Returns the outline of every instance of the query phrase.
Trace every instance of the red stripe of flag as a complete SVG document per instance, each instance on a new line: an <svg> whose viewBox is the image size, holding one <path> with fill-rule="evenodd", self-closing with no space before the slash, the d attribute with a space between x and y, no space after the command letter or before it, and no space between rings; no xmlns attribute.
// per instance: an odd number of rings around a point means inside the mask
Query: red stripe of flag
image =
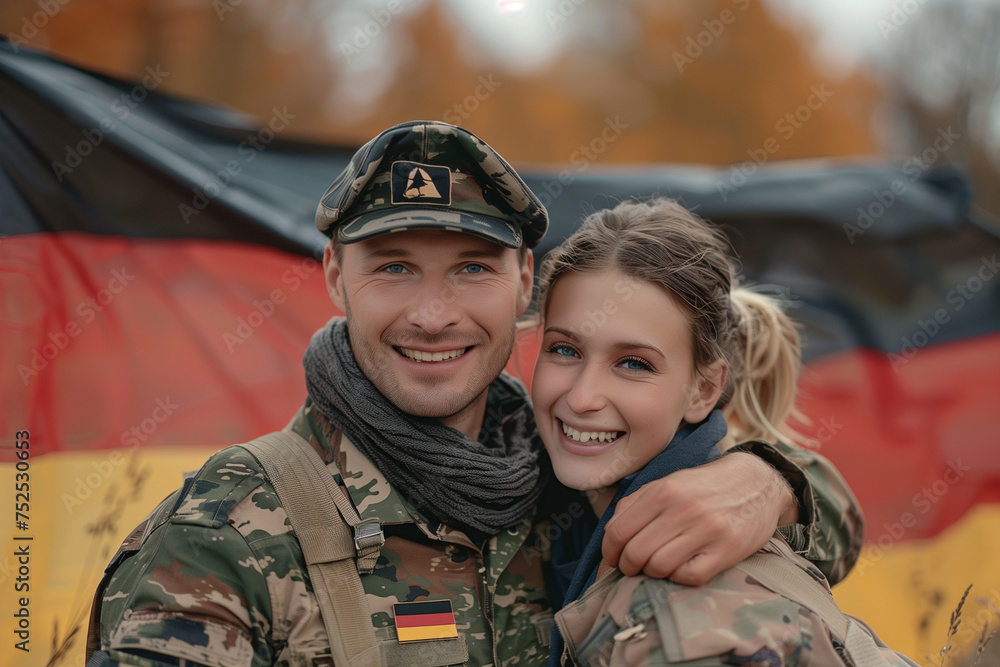
<svg viewBox="0 0 1000 667"><path fill-rule="evenodd" d="M453 613L433 613L431 614L397 615L396 620L397 627L402 628L417 627L439 625L450 625L455 624L455 619Z"/></svg>

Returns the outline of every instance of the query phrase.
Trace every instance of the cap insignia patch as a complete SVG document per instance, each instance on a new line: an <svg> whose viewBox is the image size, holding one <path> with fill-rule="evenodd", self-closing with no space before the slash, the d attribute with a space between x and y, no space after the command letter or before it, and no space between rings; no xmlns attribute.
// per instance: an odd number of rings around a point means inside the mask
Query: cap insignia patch
<svg viewBox="0 0 1000 667"><path fill-rule="evenodd" d="M422 164L405 161L397 161L392 164L391 177L391 203L395 205L430 204L447 206L451 204L451 171L448 167Z"/></svg>

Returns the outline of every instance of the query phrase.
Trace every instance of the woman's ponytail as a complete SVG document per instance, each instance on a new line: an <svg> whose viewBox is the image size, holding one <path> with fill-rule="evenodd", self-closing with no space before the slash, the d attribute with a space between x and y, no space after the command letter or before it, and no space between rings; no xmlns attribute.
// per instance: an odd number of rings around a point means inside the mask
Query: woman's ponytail
<svg viewBox="0 0 1000 667"><path fill-rule="evenodd" d="M794 323L785 313L776 299L735 284L731 294L731 305L736 327L731 351L732 357L731 372L734 376L733 396L724 410L729 424L727 443L734 444L752 440L806 442L806 438L787 425L790 417L806 421L794 408L801 363L801 341Z"/></svg>

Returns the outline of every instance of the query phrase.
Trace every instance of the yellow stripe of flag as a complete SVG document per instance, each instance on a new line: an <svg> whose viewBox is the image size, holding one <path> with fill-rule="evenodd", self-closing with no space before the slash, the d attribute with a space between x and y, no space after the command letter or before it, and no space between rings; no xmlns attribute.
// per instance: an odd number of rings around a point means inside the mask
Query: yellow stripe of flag
<svg viewBox="0 0 1000 667"><path fill-rule="evenodd" d="M458 634L455 622L450 624L405 628L397 628L398 640L403 642L439 639L457 638Z"/></svg>

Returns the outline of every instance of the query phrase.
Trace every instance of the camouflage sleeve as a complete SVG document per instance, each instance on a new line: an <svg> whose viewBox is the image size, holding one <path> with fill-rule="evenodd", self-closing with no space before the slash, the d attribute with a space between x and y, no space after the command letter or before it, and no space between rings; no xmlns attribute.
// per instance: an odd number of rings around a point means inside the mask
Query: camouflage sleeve
<svg viewBox="0 0 1000 667"><path fill-rule="evenodd" d="M242 667L274 664L274 654L271 636L272 603L268 576L277 575L266 556L228 521L232 510L262 484L259 475L232 455L217 455L186 485L169 518L152 531L140 548L117 566L104 591L101 614L101 649L106 655L104 664L171 665L192 663L220 667Z"/></svg>
<svg viewBox="0 0 1000 667"><path fill-rule="evenodd" d="M705 586L691 587L664 580L635 577L605 578L593 585L584 596L557 613L557 624L567 644L562 664L644 667L656 665L714 666L729 665L767 665L771 667L790 665L846 665L827 626L819 616L805 607L766 588L733 567L723 572ZM892 667L913 667L907 659L876 642L879 651ZM826 586L820 577L814 585Z"/></svg>
<svg viewBox="0 0 1000 667"><path fill-rule="evenodd" d="M168 656L220 667L242 667L254 664L271 664L267 639L270 604L267 586L256 558L239 533L229 526L209 527L168 522L154 532L140 552L124 562L110 581L104 597L102 623L107 629L107 647L121 653L162 654L164 664L172 664Z"/></svg>
<svg viewBox="0 0 1000 667"><path fill-rule="evenodd" d="M765 460L784 476L791 486L799 502L799 523L778 529L796 552L815 564L833 585L844 579L857 562L864 539L864 520L860 505L845 481L830 461L813 451L781 443L750 442L739 446L739 450L749 452Z"/></svg>
<svg viewBox="0 0 1000 667"><path fill-rule="evenodd" d="M799 664L841 665L826 628L815 616L797 604L764 588L736 569L723 571L707 586L690 587L663 580L635 577L622 577L604 594L592 594L593 588L581 599L558 613L557 620L567 642L568 652L578 665L615 664L631 667L678 664L706 666L744 664L764 664L774 667Z"/></svg>

